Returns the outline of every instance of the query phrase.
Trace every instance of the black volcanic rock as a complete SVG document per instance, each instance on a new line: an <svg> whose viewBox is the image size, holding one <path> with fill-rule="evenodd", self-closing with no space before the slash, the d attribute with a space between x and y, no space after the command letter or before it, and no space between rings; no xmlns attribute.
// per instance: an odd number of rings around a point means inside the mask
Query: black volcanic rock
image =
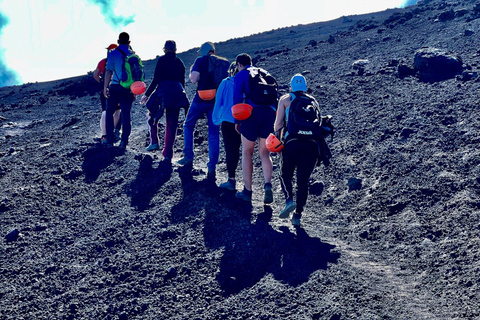
<svg viewBox="0 0 480 320"><path fill-rule="evenodd" d="M437 82L452 78L461 73L463 69L463 64L462 60L458 55L450 54L443 50L429 47L419 49L415 52L414 63L414 67L419 73L419 80L427 82Z"/></svg>
<svg viewBox="0 0 480 320"><path fill-rule="evenodd" d="M287 92L292 75L303 72L307 80L309 92L317 98L323 115L331 115L337 133L329 144L333 155L330 166L316 166L310 180L308 201L302 213L302 227L294 229L290 220L277 218L285 203L280 180L281 155L272 153L274 204L263 205L263 177L258 156L254 154L253 199L249 204L235 198L235 193L217 187L228 178L222 142L215 180L207 179L208 139L206 119L200 119L195 130L195 157L192 168L185 168L175 162L183 156L182 122L178 127L172 162L164 161L161 151L147 152L146 108L136 101L132 108L132 135L127 149L103 148L92 139L100 136L99 121L101 112L98 89L88 74L70 79L0 88L0 233L4 237L17 229L16 241L0 241L0 319L175 319L313 319L317 320L366 319L479 319L480 203L480 120L478 116L479 66L478 38L465 35L465 30L476 31L480 9L477 1L425 0L411 7L274 30L216 44L217 53L233 61L238 53L246 52L255 58L255 63L275 76L283 94ZM413 60L417 48L439 48L448 55L462 58L463 70L455 76L456 69L434 81L420 81ZM179 54L188 69L196 58L198 47ZM156 59L144 61L147 83L152 80ZM359 77L351 64L359 59L370 61ZM453 10L456 18L443 22L435 21L442 12ZM423 71L436 76L446 68L430 66ZM186 91L190 99L195 93L196 87L187 81ZM237 170L237 191L243 187L241 170ZM162 117L160 131L163 137L165 126Z"/></svg>

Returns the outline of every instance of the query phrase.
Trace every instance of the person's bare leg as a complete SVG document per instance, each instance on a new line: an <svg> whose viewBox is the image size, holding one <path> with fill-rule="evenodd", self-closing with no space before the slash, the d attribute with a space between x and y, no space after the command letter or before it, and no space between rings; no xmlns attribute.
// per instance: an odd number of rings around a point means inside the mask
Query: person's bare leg
<svg viewBox="0 0 480 320"><path fill-rule="evenodd" d="M273 165L272 160L270 156L270 152L266 147L266 139L260 138L259 139L259 144L258 146L259 150L259 154L262 165L263 175L264 175L265 183L271 183L271 181L273 170Z"/></svg>
<svg viewBox="0 0 480 320"><path fill-rule="evenodd" d="M253 164L253 154L255 146L255 142L250 141L243 136L241 136L242 144L242 170L244 186L248 191L252 191L252 186Z"/></svg>
<svg viewBox="0 0 480 320"><path fill-rule="evenodd" d="M103 111L101 115L100 123L100 127L102 135L102 136L106 136L106 122L105 124L106 111Z"/></svg>
<svg viewBox="0 0 480 320"><path fill-rule="evenodd" d="M120 118L121 112L121 110L119 109L116 111L115 112L113 116L114 116L114 127L116 128L117 125Z"/></svg>

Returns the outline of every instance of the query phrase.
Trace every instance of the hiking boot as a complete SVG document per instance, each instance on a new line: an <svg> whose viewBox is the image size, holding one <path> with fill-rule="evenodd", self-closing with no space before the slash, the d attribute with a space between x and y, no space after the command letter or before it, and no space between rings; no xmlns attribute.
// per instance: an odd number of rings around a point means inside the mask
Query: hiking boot
<svg viewBox="0 0 480 320"><path fill-rule="evenodd" d="M291 221L293 226L297 227L301 227L300 226L301 215L297 213L294 213L292 216Z"/></svg>
<svg viewBox="0 0 480 320"><path fill-rule="evenodd" d="M186 157L184 157L176 162L178 163L178 164L183 166L192 165L193 161L194 160Z"/></svg>
<svg viewBox="0 0 480 320"><path fill-rule="evenodd" d="M236 181L233 179L228 179L227 181L219 185L220 188L226 189L231 191L236 190Z"/></svg>
<svg viewBox="0 0 480 320"><path fill-rule="evenodd" d="M264 204L269 204L273 203L273 194L272 187L271 183L266 183L264 189L265 189Z"/></svg>
<svg viewBox="0 0 480 320"><path fill-rule="evenodd" d="M157 150L159 149L159 145L157 144L150 144L146 149L146 151L152 151Z"/></svg>
<svg viewBox="0 0 480 320"><path fill-rule="evenodd" d="M287 201L285 207L280 213L278 218L285 219L289 217L291 212L293 212L296 208L296 206L292 199L288 200Z"/></svg>
<svg viewBox="0 0 480 320"><path fill-rule="evenodd" d="M251 202L252 195L252 191L248 191L245 187L241 192L237 192L235 196L236 196L236 198L249 202Z"/></svg>
<svg viewBox="0 0 480 320"><path fill-rule="evenodd" d="M125 150L127 145L127 143L123 141L121 141L119 145L119 149Z"/></svg>

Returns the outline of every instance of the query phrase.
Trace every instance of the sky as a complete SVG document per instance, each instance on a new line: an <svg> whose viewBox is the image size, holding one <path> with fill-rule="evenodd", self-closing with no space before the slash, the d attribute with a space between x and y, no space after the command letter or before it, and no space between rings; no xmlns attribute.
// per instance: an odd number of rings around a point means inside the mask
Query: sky
<svg viewBox="0 0 480 320"><path fill-rule="evenodd" d="M403 7L414 4L419 0L201 0L0 0L0 86L55 80L86 74L94 70L98 62L106 56L106 46L117 41L119 32L125 31L130 34L132 47L143 60L153 59L158 55L163 54L162 48L165 41L171 39L176 41L178 52L186 51L208 41L219 42L279 28L331 20L344 16L382 11L389 8Z"/></svg>

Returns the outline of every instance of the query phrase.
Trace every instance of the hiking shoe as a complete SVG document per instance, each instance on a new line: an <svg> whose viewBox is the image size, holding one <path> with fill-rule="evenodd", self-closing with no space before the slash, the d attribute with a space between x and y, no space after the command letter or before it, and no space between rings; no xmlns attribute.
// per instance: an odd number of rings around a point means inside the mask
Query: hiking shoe
<svg viewBox="0 0 480 320"><path fill-rule="evenodd" d="M224 189L231 190L231 191L236 190L236 181L233 179L228 179L227 181L219 185L219 187Z"/></svg>
<svg viewBox="0 0 480 320"><path fill-rule="evenodd" d="M293 212L296 208L296 206L293 200L288 200L290 201L287 201L284 209L280 212L279 217L279 218L284 219L285 219L289 217L291 212Z"/></svg>
<svg viewBox="0 0 480 320"><path fill-rule="evenodd" d="M179 163L177 164L184 166L191 165L193 163L193 159L187 158L188 157L184 157L176 162Z"/></svg>
<svg viewBox="0 0 480 320"><path fill-rule="evenodd" d="M146 149L146 151L152 151L157 150L159 149L159 145L157 144L150 144Z"/></svg>
<svg viewBox="0 0 480 320"><path fill-rule="evenodd" d="M119 145L119 149L124 149L122 150L126 149L127 143L126 143L123 141L121 141Z"/></svg>
<svg viewBox="0 0 480 320"><path fill-rule="evenodd" d="M113 147L113 144L108 142L108 140L104 139L106 140L102 140L101 143L101 145L102 147L111 148Z"/></svg>
<svg viewBox="0 0 480 320"><path fill-rule="evenodd" d="M273 203L273 193L271 183L266 183L265 185L265 189L264 204L269 204Z"/></svg>
<svg viewBox="0 0 480 320"><path fill-rule="evenodd" d="M244 188L241 192L237 192L235 196L236 196L236 198L249 202L251 202L252 195L252 191L248 191L248 190Z"/></svg>
<svg viewBox="0 0 480 320"><path fill-rule="evenodd" d="M291 221L293 226L297 227L301 227L300 226L301 215L300 214L294 213L292 216Z"/></svg>

